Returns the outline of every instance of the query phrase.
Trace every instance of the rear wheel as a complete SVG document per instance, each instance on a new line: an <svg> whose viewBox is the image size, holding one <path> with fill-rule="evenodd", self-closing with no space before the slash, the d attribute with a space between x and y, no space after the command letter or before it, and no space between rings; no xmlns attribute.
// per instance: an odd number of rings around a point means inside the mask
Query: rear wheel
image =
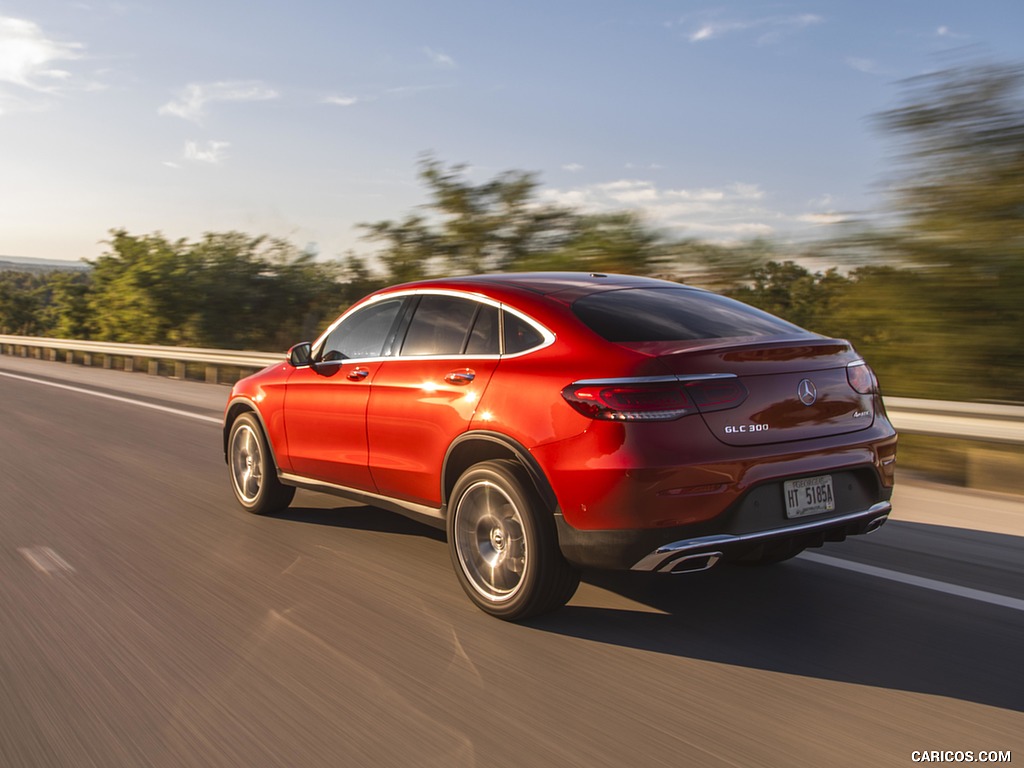
<svg viewBox="0 0 1024 768"><path fill-rule="evenodd" d="M238 416L232 424L228 442L228 460L233 490L238 501L247 510L256 514L266 514L282 510L288 507L295 493L295 488L279 483L275 466L259 421L252 413L245 413Z"/></svg>
<svg viewBox="0 0 1024 768"><path fill-rule="evenodd" d="M461 585L472 601L487 614L506 620L520 620L560 608L573 596L579 584L579 573L564 560L559 549L551 511L546 508L520 465L512 460L493 460L474 465L460 477L452 492L447 524L448 541L453 564Z"/></svg>

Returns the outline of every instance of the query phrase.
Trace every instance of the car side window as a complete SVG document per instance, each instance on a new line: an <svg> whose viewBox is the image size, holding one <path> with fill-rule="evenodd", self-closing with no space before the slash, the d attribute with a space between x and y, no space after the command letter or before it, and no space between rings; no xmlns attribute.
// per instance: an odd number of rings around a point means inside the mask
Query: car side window
<svg viewBox="0 0 1024 768"><path fill-rule="evenodd" d="M342 321L327 337L320 358L323 361L379 357L382 353L383 347L391 332L403 303L403 299L390 299L372 304L357 311Z"/></svg>
<svg viewBox="0 0 1024 768"><path fill-rule="evenodd" d="M481 304L466 346L466 354L478 356L483 355L496 355L500 353L499 330L499 310L495 306Z"/></svg>
<svg viewBox="0 0 1024 768"><path fill-rule="evenodd" d="M478 302L446 295L423 295L416 308L400 352L402 356L453 355L462 355L477 318Z"/></svg>
<svg viewBox="0 0 1024 768"><path fill-rule="evenodd" d="M503 312L503 321L504 353L508 355L526 351L541 344L545 340L538 330L520 317L509 312Z"/></svg>

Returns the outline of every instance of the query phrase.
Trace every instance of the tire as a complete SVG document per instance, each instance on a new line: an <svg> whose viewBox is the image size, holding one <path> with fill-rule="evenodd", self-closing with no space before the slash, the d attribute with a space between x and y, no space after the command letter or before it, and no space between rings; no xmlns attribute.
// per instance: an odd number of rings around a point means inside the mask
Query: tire
<svg viewBox="0 0 1024 768"><path fill-rule="evenodd" d="M261 426L254 414L246 412L238 416L232 424L228 441L228 462L232 488L239 503L243 508L255 514L268 514L286 509L294 496L295 488L281 484L277 477L277 471Z"/></svg>
<svg viewBox="0 0 1024 768"><path fill-rule="evenodd" d="M552 511L544 505L520 464L510 460L492 460L473 465L460 477L452 492L447 523L449 549L456 574L466 594L485 613L504 620L515 621L539 615L563 607L571 598L579 585L579 573L565 561L558 546Z"/></svg>

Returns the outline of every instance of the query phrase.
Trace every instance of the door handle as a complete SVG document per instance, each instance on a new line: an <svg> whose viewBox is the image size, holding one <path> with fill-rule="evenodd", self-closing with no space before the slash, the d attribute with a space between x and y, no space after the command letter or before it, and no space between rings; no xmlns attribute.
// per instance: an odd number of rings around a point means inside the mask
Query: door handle
<svg viewBox="0 0 1024 768"><path fill-rule="evenodd" d="M456 385L465 385L471 383L475 378L475 371L468 369L462 369L449 372L444 378L446 382Z"/></svg>
<svg viewBox="0 0 1024 768"><path fill-rule="evenodd" d="M364 380L369 374L369 370L365 368L355 368L348 372L347 377L349 380L356 381Z"/></svg>

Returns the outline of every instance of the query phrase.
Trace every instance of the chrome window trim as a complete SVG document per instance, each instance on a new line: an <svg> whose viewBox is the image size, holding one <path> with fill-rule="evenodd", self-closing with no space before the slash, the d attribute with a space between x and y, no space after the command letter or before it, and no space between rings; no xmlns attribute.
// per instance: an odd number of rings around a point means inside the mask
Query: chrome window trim
<svg viewBox="0 0 1024 768"><path fill-rule="evenodd" d="M383 295L378 297L376 296L367 302L352 306L332 322L311 345L311 363L320 354L327 339L337 326L348 317L382 300L401 297L393 295ZM351 362L369 362L384 359L391 359L381 356L364 358L348 358L338 361L318 361L316 365L324 365L334 362L342 363Z"/></svg>
<svg viewBox="0 0 1024 768"><path fill-rule="evenodd" d="M474 292L449 289L415 288L378 295L350 308L340 316L313 342L311 354L318 354L329 335L349 316L380 301L411 296L439 295L465 299L491 306L514 315L533 327L543 337L540 344L523 351L512 354L467 355L393 355L362 358L347 358L343 360L317 362L318 366L337 364L366 363L403 360L423 360L427 361L450 360L491 360L514 359L543 349L554 343L556 339L555 334L525 313L506 304Z"/></svg>

